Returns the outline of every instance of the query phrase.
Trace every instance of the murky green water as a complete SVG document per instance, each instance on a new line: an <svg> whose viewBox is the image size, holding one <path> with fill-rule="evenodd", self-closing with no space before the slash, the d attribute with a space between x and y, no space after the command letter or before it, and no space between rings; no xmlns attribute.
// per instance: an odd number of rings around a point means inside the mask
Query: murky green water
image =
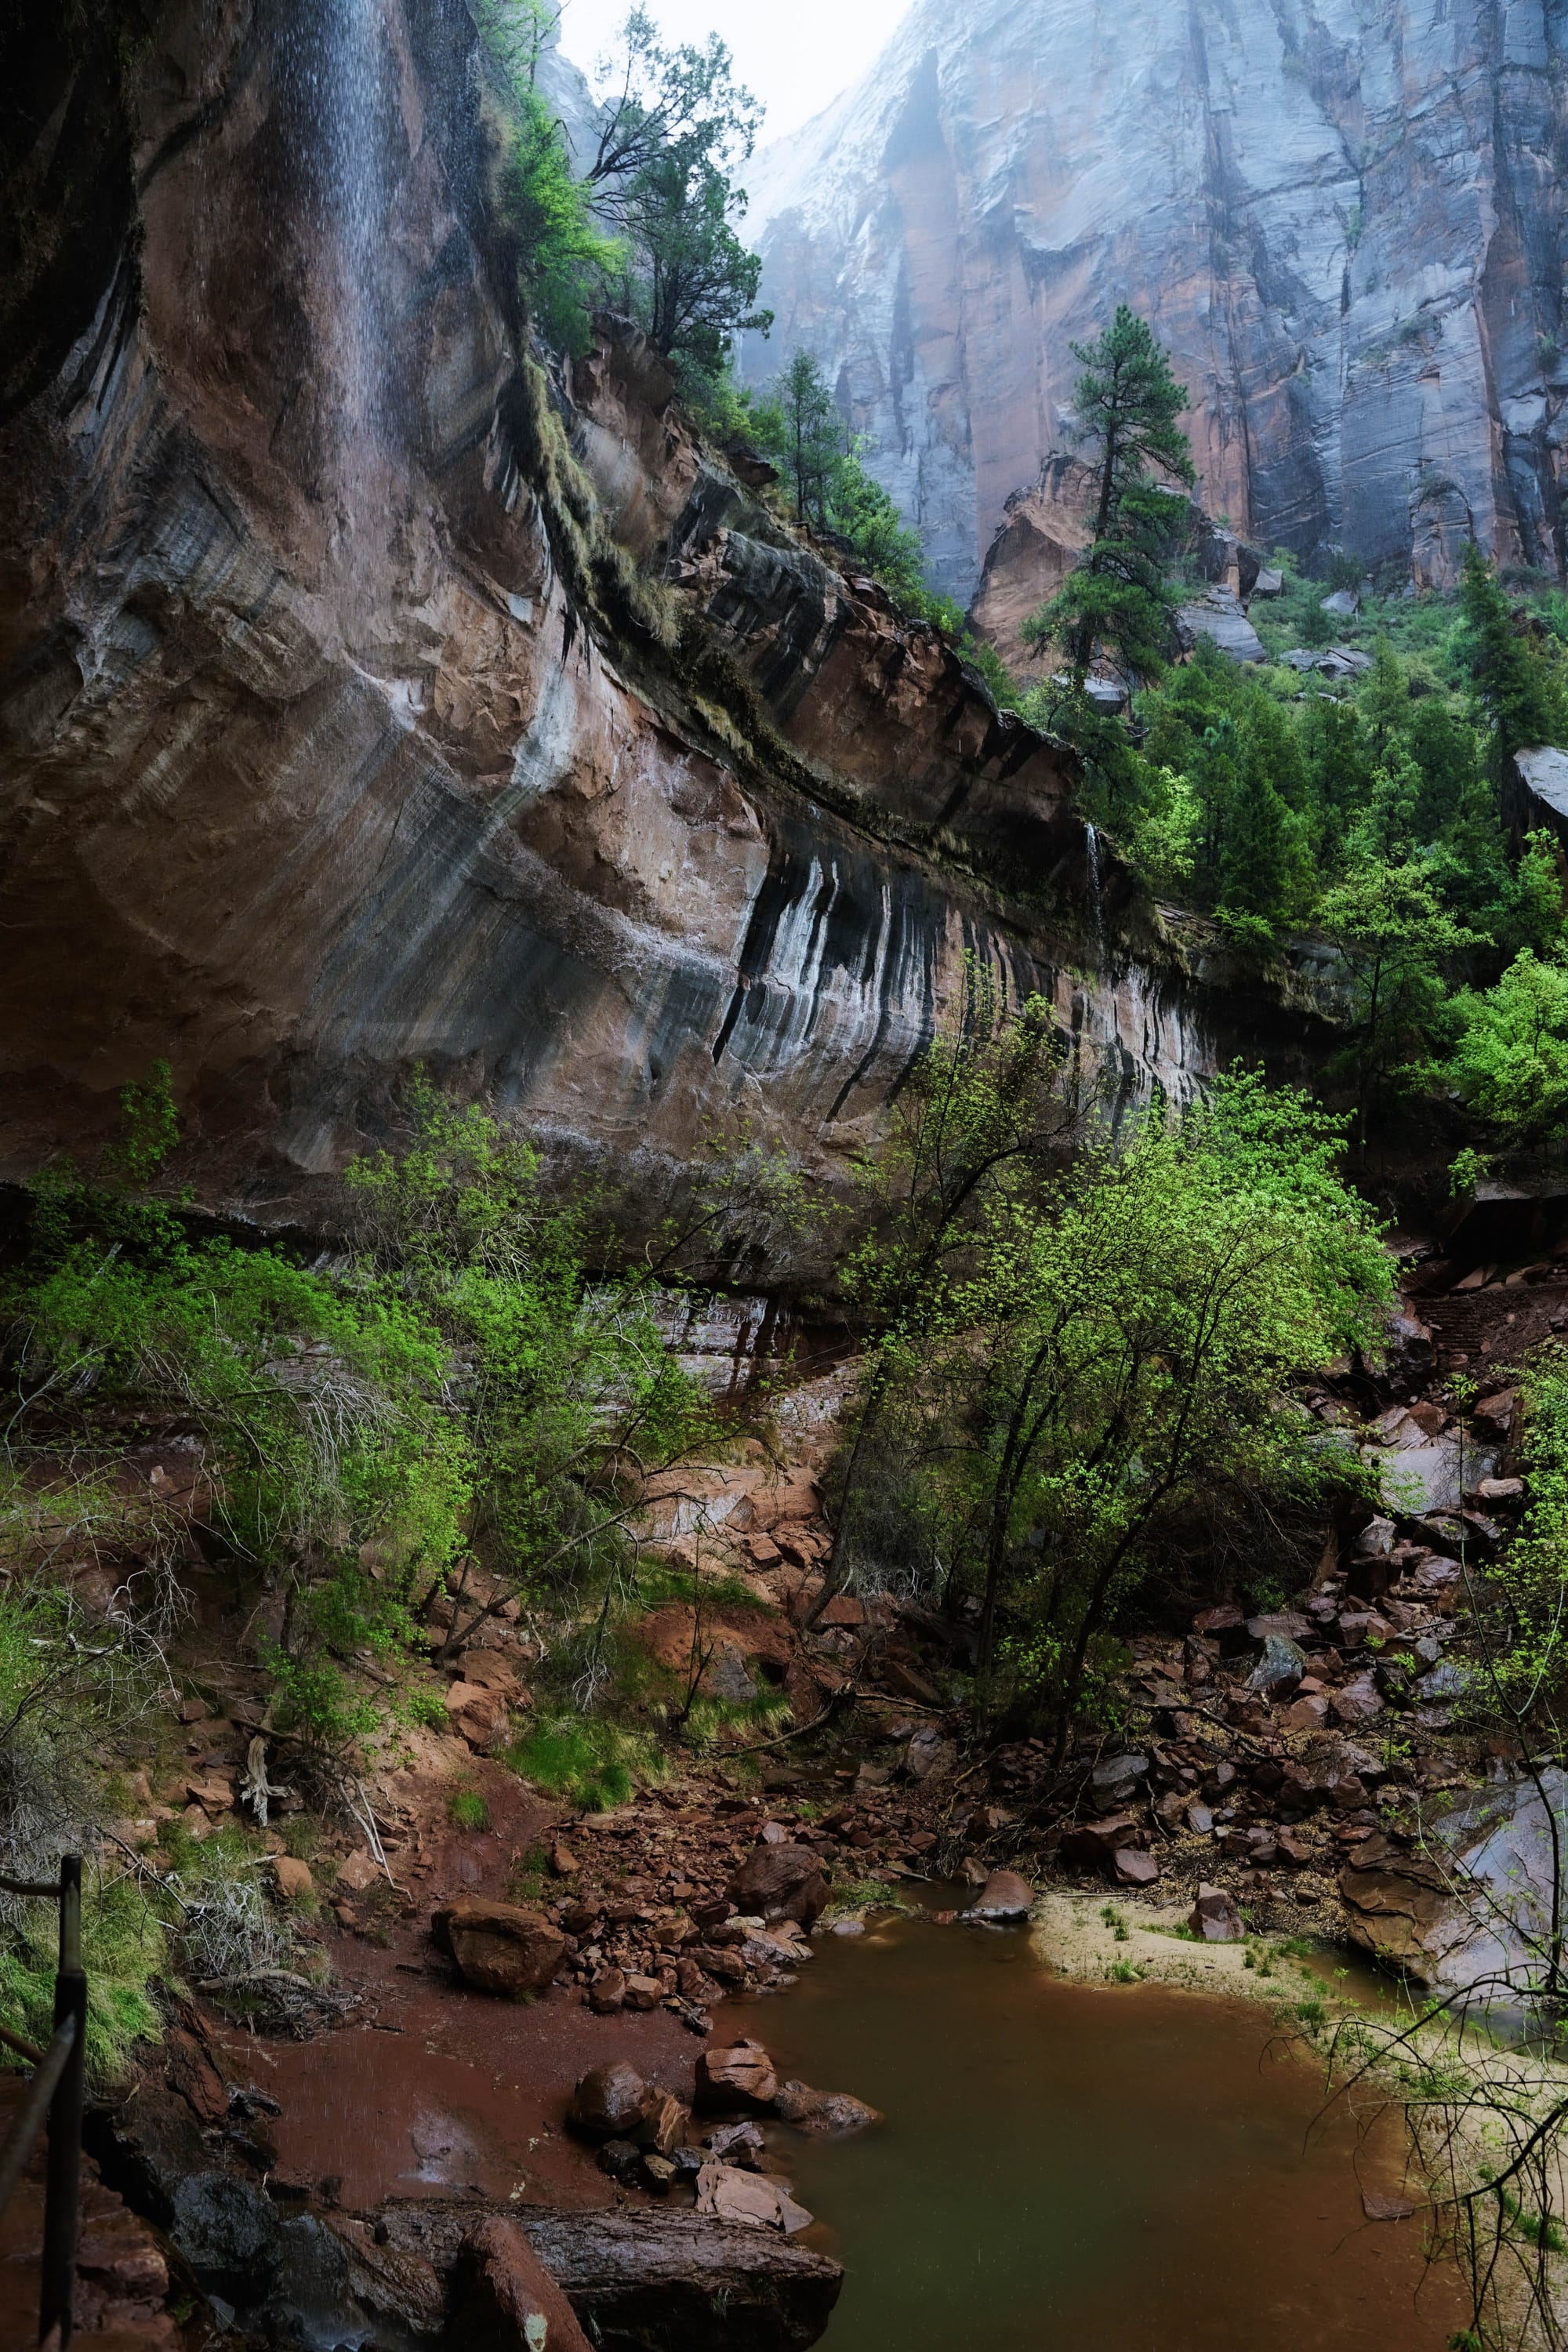
<svg viewBox="0 0 1568 2352"><path fill-rule="evenodd" d="M1440 2352L1464 2315L1453 2273L1426 2267L1420 2221L1368 2223L1360 2190L1403 2181L1401 2141L1391 2126L1363 2144L1344 2114L1320 2124L1321 2076L1279 2046L1263 2011L1152 1986L1092 1988L1057 1980L1037 1964L1026 1932L996 1934L910 1921L852 1940L823 1937L796 1992L724 2014L763 2040L791 2074L868 2098L888 2115L885 2128L844 2144L810 2143L779 2131L799 2197L819 2218L811 2238L843 2259L849 2273L826 2352Z"/></svg>

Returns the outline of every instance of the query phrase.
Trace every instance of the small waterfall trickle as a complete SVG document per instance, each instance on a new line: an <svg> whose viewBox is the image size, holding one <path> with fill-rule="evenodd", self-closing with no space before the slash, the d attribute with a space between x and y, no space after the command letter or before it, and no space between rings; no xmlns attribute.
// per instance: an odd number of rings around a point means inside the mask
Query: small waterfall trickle
<svg viewBox="0 0 1568 2352"><path fill-rule="evenodd" d="M1086 821L1085 830L1086 856L1089 890L1089 897L1097 970L1103 970L1105 962L1105 940L1100 847L1096 827Z"/></svg>
<svg viewBox="0 0 1568 2352"><path fill-rule="evenodd" d="M290 93L295 142L292 173L277 232L307 268L300 293L312 330L310 398L314 409L314 453L328 508L337 604L351 640L366 640L388 525L395 436L392 408L395 162L398 113L394 59L384 0L322 0L320 6L290 17L279 36L279 63Z"/></svg>

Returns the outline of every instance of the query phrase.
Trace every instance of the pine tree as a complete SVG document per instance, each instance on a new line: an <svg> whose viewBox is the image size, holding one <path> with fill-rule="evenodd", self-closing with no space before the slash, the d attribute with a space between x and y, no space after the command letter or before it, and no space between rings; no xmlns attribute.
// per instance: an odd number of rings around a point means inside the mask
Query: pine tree
<svg viewBox="0 0 1568 2352"><path fill-rule="evenodd" d="M1506 593L1474 541L1466 548L1460 597L1464 625L1460 654L1468 673L1477 713L1493 733L1495 762L1499 776L1521 749L1556 741L1564 730L1561 699L1542 655L1516 629L1514 610Z"/></svg>
<svg viewBox="0 0 1568 2352"><path fill-rule="evenodd" d="M828 520L827 509L837 474L847 451L844 423L817 361L808 352L799 349L774 386L774 398L784 416L783 456L793 479L797 523L825 529Z"/></svg>
<svg viewBox="0 0 1568 2352"><path fill-rule="evenodd" d="M1291 887L1291 816L1259 761L1247 759L1231 798L1222 866L1222 911L1247 915L1271 925L1284 913Z"/></svg>
<svg viewBox="0 0 1568 2352"><path fill-rule="evenodd" d="M1098 444L1098 493L1092 536L1082 558L1055 599L1026 622L1023 635L1032 644L1058 643L1067 652L1075 693L1080 695L1098 644L1131 677L1152 680L1161 675L1173 647L1173 600L1164 585L1164 559L1168 544L1185 520L1186 501L1157 483L1155 472L1190 487L1195 478L1188 440L1177 423L1189 400L1147 322L1124 305L1095 344L1071 347L1084 369L1074 399L1083 440Z"/></svg>

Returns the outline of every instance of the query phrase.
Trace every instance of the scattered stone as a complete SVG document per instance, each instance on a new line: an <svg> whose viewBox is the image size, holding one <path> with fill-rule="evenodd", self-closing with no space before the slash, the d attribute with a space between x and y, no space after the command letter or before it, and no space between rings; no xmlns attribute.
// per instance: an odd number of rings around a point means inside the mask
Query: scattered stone
<svg viewBox="0 0 1568 2352"><path fill-rule="evenodd" d="M625 1985L624 2004L628 2009L647 2012L658 2007L664 1995L664 1988L660 1979L639 1973L627 1975Z"/></svg>
<svg viewBox="0 0 1568 2352"><path fill-rule="evenodd" d="M1063 1832L1059 1850L1062 1861L1069 1866L1110 1871L1116 1853L1133 1844L1138 1834L1138 1825L1131 1814L1124 1814L1070 1824Z"/></svg>
<svg viewBox="0 0 1568 2352"><path fill-rule="evenodd" d="M1279 1729L1289 1737L1316 1732L1323 1727L1328 1719L1329 1703L1326 1697L1312 1694L1299 1696L1286 1708L1279 1718Z"/></svg>
<svg viewBox="0 0 1568 2352"><path fill-rule="evenodd" d="M1113 1874L1119 1883L1131 1886L1147 1887L1158 1882L1160 1875L1160 1865L1155 1856L1150 1853L1129 1849L1116 1851L1112 1859Z"/></svg>
<svg viewBox="0 0 1568 2352"><path fill-rule="evenodd" d="M626 1978L622 1970L614 1967L602 1969L593 1979L589 1994L589 2005L596 2014L615 2014L624 2007L626 1990Z"/></svg>
<svg viewBox="0 0 1568 2352"><path fill-rule="evenodd" d="M650 2087L645 2097L642 2122L634 2136L641 2147L666 2158L685 2142L690 2121L689 2109L671 2093Z"/></svg>
<svg viewBox="0 0 1568 2352"><path fill-rule="evenodd" d="M830 1891L817 1854L809 1848L789 1844L760 1845L735 1874L727 1890L728 1898L741 1911L772 1921L793 1917L809 1928L826 1906Z"/></svg>
<svg viewBox="0 0 1568 2352"><path fill-rule="evenodd" d="M776 2074L766 2050L753 2041L744 2040L728 2048L707 2048L698 2058L696 2072L696 2105L708 2111L766 2112L771 2108L779 2088Z"/></svg>
<svg viewBox="0 0 1568 2352"><path fill-rule="evenodd" d="M811 2225L813 2216L792 2199L781 2182L742 2172L724 2165L705 2165L697 2177L697 2214L729 2222L774 2231L790 2237Z"/></svg>
<svg viewBox="0 0 1568 2352"><path fill-rule="evenodd" d="M1247 1648L1248 1640L1246 1621L1240 1609L1230 1604L1222 1604L1199 1612L1193 1621L1193 1633L1202 1638L1218 1641L1222 1655L1236 1655Z"/></svg>
<svg viewBox="0 0 1568 2352"><path fill-rule="evenodd" d="M568 2126L585 2138L630 2137L642 2125L649 2088L634 2066L621 2059L596 2067L578 2080L567 2116Z"/></svg>
<svg viewBox="0 0 1568 2352"><path fill-rule="evenodd" d="M1402 2196L1363 2189L1362 2197L1363 2211L1367 2220L1373 2221L1399 2221L1412 2218L1418 2209L1415 2203Z"/></svg>
<svg viewBox="0 0 1568 2352"><path fill-rule="evenodd" d="M552 1874L563 1879L575 1875L579 1867L576 1857L562 1841L556 1840L552 1846L549 1858L549 1865Z"/></svg>
<svg viewBox="0 0 1568 2352"><path fill-rule="evenodd" d="M1187 1923L1197 1939L1212 1943L1228 1943L1245 1941L1247 1930L1235 1899L1227 1890L1210 1885L1200 1885L1196 1899Z"/></svg>
<svg viewBox="0 0 1568 2352"><path fill-rule="evenodd" d="M450 1954L466 1983L487 1992L513 1996L540 1990L551 1981L565 1953L565 1939L560 1931L540 1915L506 1904L470 1900L441 1906L432 1916L431 1931L437 1947Z"/></svg>
<svg viewBox="0 0 1568 2352"><path fill-rule="evenodd" d="M1034 1903L1033 1891L1018 1874L1007 1869L999 1869L991 1873L972 1910L972 1916L998 1922L1027 1920Z"/></svg>
<svg viewBox="0 0 1568 2352"><path fill-rule="evenodd" d="M960 1753L956 1744L931 1727L924 1727L912 1736L904 1758L905 1769L912 1780L921 1785L931 1780L947 1778L957 1767Z"/></svg>
<svg viewBox="0 0 1568 2352"><path fill-rule="evenodd" d="M848 2095L819 2092L801 2082L793 2081L781 2086L773 2103L779 2117L807 2136L822 2137L847 2137L879 2124L885 2119L879 2111Z"/></svg>
<svg viewBox="0 0 1568 2352"><path fill-rule="evenodd" d="M632 2141L616 2137L606 2142L599 2149L597 2160L602 2170L622 2186L635 2186L641 2177L644 2164L643 2151Z"/></svg>
<svg viewBox="0 0 1568 2352"><path fill-rule="evenodd" d="M1091 1777L1092 1800L1097 1811L1107 1813L1121 1811L1131 1801L1149 1770L1149 1759L1142 1755L1125 1754L1108 1759L1095 1766Z"/></svg>
<svg viewBox="0 0 1568 2352"><path fill-rule="evenodd" d="M1306 1670L1306 1656L1296 1641L1276 1632L1270 1632L1265 1636L1263 1655L1247 1683L1247 1693L1271 1698L1279 1693L1293 1689L1300 1681Z"/></svg>
<svg viewBox="0 0 1568 2352"><path fill-rule="evenodd" d="M720 2126L708 2134L708 2149L713 2160L738 2164L754 2169L765 2152L766 2144L762 2131L755 2122L741 2121Z"/></svg>
<svg viewBox="0 0 1568 2352"><path fill-rule="evenodd" d="M461 1680L449 1685L445 1702L451 1726L475 1750L484 1752L503 1739L509 1727L509 1711L505 1696L500 1692Z"/></svg>
<svg viewBox="0 0 1568 2352"><path fill-rule="evenodd" d="M1192 1799L1185 1803L1184 1819L1187 1829L1193 1834L1205 1836L1212 1834L1215 1826L1213 1811L1201 1799Z"/></svg>
<svg viewBox="0 0 1568 2352"><path fill-rule="evenodd" d="M309 1865L303 1861L283 1853L273 1857L272 1864L275 1881L279 1895L286 1902L296 1903L308 1897L314 1893L314 1884Z"/></svg>
<svg viewBox="0 0 1568 2352"><path fill-rule="evenodd" d="M1363 1675L1334 1692L1329 1702L1332 1713L1342 1724L1355 1725L1373 1720L1384 1711L1384 1703L1370 1675Z"/></svg>

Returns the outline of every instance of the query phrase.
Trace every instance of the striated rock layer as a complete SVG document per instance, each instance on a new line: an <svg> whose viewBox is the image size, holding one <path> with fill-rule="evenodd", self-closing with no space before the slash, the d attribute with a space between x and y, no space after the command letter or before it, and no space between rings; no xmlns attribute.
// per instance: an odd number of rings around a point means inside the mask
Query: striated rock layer
<svg viewBox="0 0 1568 2352"><path fill-rule="evenodd" d="M529 359L510 260L484 201L490 138L471 20L456 0L331 0L301 16L246 0L165 0L150 40L66 30L43 12L12 37L23 139L4 159L9 250L0 454L0 1172L18 1176L110 1130L117 1088L166 1055L192 1133L178 1171L207 1202L310 1223L344 1156L387 1130L398 1087L416 1061L574 1153L679 1164L710 1126L742 1122L830 1175L875 1125L912 1056L960 1003L970 960L1052 1000L1084 1070L1133 1097L1157 1081L1175 1095L1238 1045L1302 1046L1304 1015L1227 996L1153 926L1135 955L1129 909L1073 812L1066 754L996 712L951 650L787 536L752 491L701 452L635 335L610 331L566 384Z"/></svg>
<svg viewBox="0 0 1568 2352"><path fill-rule="evenodd" d="M1072 341L1094 334L1121 299L1151 317L1194 396L1190 425L1208 506L1247 534L1313 556L1336 544L1445 583L1472 528L1499 556L1563 573L1563 410L1568 367L1562 334L1568 19L1540 0L1048 0L920 1L866 81L753 170L751 222L765 259L763 297L779 314L772 348L752 341L747 365L762 375L798 342L820 355L888 485L923 530L944 587L967 602L1014 493L1042 493L1014 530L1042 544L1008 550L1019 597L1059 571L1062 541L1051 529L1071 441Z"/></svg>

